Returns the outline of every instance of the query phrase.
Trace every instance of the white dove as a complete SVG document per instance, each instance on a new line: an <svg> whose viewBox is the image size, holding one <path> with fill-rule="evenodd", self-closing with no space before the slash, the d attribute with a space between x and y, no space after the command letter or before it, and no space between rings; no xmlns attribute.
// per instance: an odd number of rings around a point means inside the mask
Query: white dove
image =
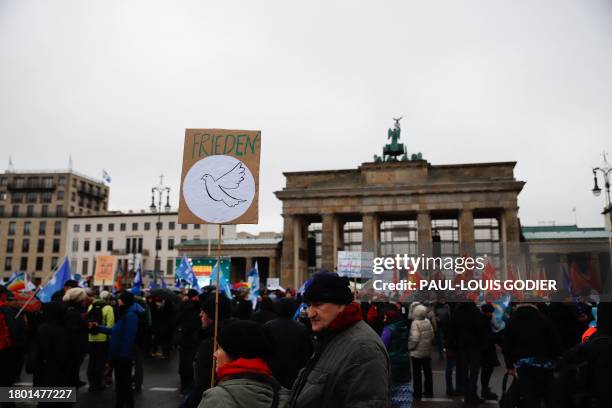
<svg viewBox="0 0 612 408"><path fill-rule="evenodd" d="M204 181L207 194L213 201L221 201L229 207L234 207L246 201L232 196L225 190L236 190L244 179L245 169L240 161L239 163L230 170L221 176L216 178L209 174L204 174L201 179Z"/></svg>

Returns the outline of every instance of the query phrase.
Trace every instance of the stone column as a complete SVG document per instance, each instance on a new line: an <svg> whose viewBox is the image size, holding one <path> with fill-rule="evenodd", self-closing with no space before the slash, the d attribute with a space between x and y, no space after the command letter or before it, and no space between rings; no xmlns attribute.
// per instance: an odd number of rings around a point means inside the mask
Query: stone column
<svg viewBox="0 0 612 408"><path fill-rule="evenodd" d="M245 272L244 279L242 280L246 281L248 274L252 268L253 266L253 261L252 257L245 257Z"/></svg>
<svg viewBox="0 0 612 408"><path fill-rule="evenodd" d="M284 288L293 285L294 266L297 262L297 257L295 256L294 245L295 238L294 237L294 223L297 218L293 215L283 214L284 219L282 249L281 264L281 274L280 272L281 284Z"/></svg>
<svg viewBox="0 0 612 408"><path fill-rule="evenodd" d="M460 249L461 255L466 252L470 254L474 253L475 245L475 238L474 221L473 214L472 210L461 210L459 214L459 233Z"/></svg>
<svg viewBox="0 0 612 408"><path fill-rule="evenodd" d="M431 216L429 212L425 211L422 211L417 214L417 242L419 251L418 255L423 254L427 256L431 254L432 234L432 227Z"/></svg>
<svg viewBox="0 0 612 408"><path fill-rule="evenodd" d="M322 268L332 272L335 268L335 257L334 255L336 251L335 240L336 242L334 227L336 218L334 214L322 214L322 238L321 247L322 255L321 264Z"/></svg>
<svg viewBox="0 0 612 408"><path fill-rule="evenodd" d="M378 215L373 213L364 213L362 220L362 252L373 252L375 257L378 256L379 251L380 235L380 224Z"/></svg>
<svg viewBox="0 0 612 408"><path fill-rule="evenodd" d="M269 260L269 272L268 276L272 278L274 278L278 277L277 270L277 260L275 256L273 256L268 258Z"/></svg>
<svg viewBox="0 0 612 408"><path fill-rule="evenodd" d="M503 210L502 216L504 220L506 237L506 241L510 243L518 243L520 239L520 233L518 217L518 208L507 208Z"/></svg>
<svg viewBox="0 0 612 408"><path fill-rule="evenodd" d="M341 217L337 216L335 218L333 234L334 232L334 271L337 267L338 261L337 257L337 253L339 250L343 250L344 246L344 233L343 229L344 225L344 222Z"/></svg>
<svg viewBox="0 0 612 408"><path fill-rule="evenodd" d="M504 272L504 277L507 278L507 268L509 264L514 265L512 269L516 270L516 265L521 264L521 260L519 258L520 250L519 246L520 234L518 218L518 208L505 208L501 211L500 218L500 224L501 240L503 252L503 261L504 263L502 269Z"/></svg>

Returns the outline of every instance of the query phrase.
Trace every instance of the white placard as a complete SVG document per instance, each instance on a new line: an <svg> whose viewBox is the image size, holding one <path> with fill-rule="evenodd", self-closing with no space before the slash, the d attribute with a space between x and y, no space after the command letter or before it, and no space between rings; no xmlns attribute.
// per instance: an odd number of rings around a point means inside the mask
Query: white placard
<svg viewBox="0 0 612 408"><path fill-rule="evenodd" d="M351 278L363 277L367 277L371 275L374 255L372 252L341 251L340 251L338 251L338 262L337 271L339 275Z"/></svg>
<svg viewBox="0 0 612 408"><path fill-rule="evenodd" d="M279 289L283 290L281 286L280 288L280 278L267 278L266 282L266 286L267 290L275 290Z"/></svg>

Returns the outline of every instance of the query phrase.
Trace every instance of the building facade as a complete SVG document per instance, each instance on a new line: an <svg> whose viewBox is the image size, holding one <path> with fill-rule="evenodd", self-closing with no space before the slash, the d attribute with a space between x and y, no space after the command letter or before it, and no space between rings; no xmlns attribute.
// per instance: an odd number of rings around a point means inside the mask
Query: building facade
<svg viewBox="0 0 612 408"><path fill-rule="evenodd" d="M431 253L432 242L439 241L445 253L458 255L461 248L467 245L486 245L498 257L503 257L509 243L518 243L520 238L517 198L525 183L514 178L515 162L439 165L433 165L419 157L409 160L394 160L365 163L356 169L284 173L287 186L274 194L282 201L284 222L281 267L281 285L298 287L317 266L331 271L337 267L337 250L372 252L376 256L404 253L412 254Z"/></svg>
<svg viewBox="0 0 612 408"><path fill-rule="evenodd" d="M107 212L108 204L109 188L100 181L68 170L61 171L7 171L0 176L0 277L5 278L15 271L26 271L35 280L48 277L66 253L66 238L68 217L82 214L86 215L103 214Z"/></svg>
<svg viewBox="0 0 612 408"><path fill-rule="evenodd" d="M94 274L97 255L116 255L121 269L126 272L134 270L134 262L142 264L143 271L158 271L159 276L173 277L176 259L184 254L178 248L181 243L192 240L206 240L218 237L217 225L207 224L179 224L177 212L156 213L144 212L112 213L94 216L75 216L68 219L67 247L72 272L86 277ZM222 238L231 239L236 238L236 225L224 225L222 229ZM157 225L159 221L159 240L157 236ZM158 260L156 265L156 251Z"/></svg>

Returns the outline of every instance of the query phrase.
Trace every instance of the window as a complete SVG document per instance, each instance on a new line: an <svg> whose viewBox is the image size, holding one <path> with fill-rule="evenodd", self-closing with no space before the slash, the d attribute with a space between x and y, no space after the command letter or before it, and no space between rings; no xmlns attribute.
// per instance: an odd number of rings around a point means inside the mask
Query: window
<svg viewBox="0 0 612 408"><path fill-rule="evenodd" d="M36 271L42 271L43 269L43 257L37 257L36 260Z"/></svg>
<svg viewBox="0 0 612 408"><path fill-rule="evenodd" d="M65 186L66 184L66 176L59 176L58 180L58 184L61 186Z"/></svg>
<svg viewBox="0 0 612 408"><path fill-rule="evenodd" d="M180 243L182 243L188 240L187 239L186 237L181 237L180 239Z"/></svg>
<svg viewBox="0 0 612 408"><path fill-rule="evenodd" d="M151 226L150 222L145 222L144 225L144 229L145 231L149 231Z"/></svg>
<svg viewBox="0 0 612 408"><path fill-rule="evenodd" d="M6 186L8 182L8 178L6 177L0 177L0 186Z"/></svg>
<svg viewBox="0 0 612 408"><path fill-rule="evenodd" d="M23 194L19 192L13 192L11 196L11 202L14 203L21 203L23 200Z"/></svg>
<svg viewBox="0 0 612 408"><path fill-rule="evenodd" d="M46 221L40 221L39 226L38 234L41 235L45 235L46 233Z"/></svg>
<svg viewBox="0 0 612 408"><path fill-rule="evenodd" d="M6 271L11 271L12 269L12 257L7 257L5 258L4 269Z"/></svg>
<svg viewBox="0 0 612 408"><path fill-rule="evenodd" d="M28 236L30 235L31 227L31 223L30 221L26 221L25 223L24 221L23 235Z"/></svg>
<svg viewBox="0 0 612 408"><path fill-rule="evenodd" d="M132 252L131 249L131 238L126 238L126 253L130 253Z"/></svg>
<svg viewBox="0 0 612 408"><path fill-rule="evenodd" d="M14 239L7 239L7 243L6 250L7 253L12 253L14 249Z"/></svg>
<svg viewBox="0 0 612 408"><path fill-rule="evenodd" d="M73 239L72 244L72 250L73 252L77 252L78 250L78 243L79 243L78 239Z"/></svg>
<svg viewBox="0 0 612 408"><path fill-rule="evenodd" d="M72 215L75 211L75 207L74 206L70 206L70 212Z"/></svg>
<svg viewBox="0 0 612 408"><path fill-rule="evenodd" d="M44 203L51 203L52 199L52 193L50 192L43 192L41 198L41 202Z"/></svg>
<svg viewBox="0 0 612 408"><path fill-rule="evenodd" d="M156 240L156 250L158 250L158 251L162 249L161 240L162 239L158 238Z"/></svg>
<svg viewBox="0 0 612 408"><path fill-rule="evenodd" d="M181 229L183 230L187 230L188 228L188 224L181 224Z"/></svg>
<svg viewBox="0 0 612 408"><path fill-rule="evenodd" d="M114 230L114 225L115 224L112 223L108 224L108 230L109 232L113 232Z"/></svg>
<svg viewBox="0 0 612 408"><path fill-rule="evenodd" d="M26 199L27 203L36 203L37 201L37 193L33 192L28 192L26 196Z"/></svg>
<svg viewBox="0 0 612 408"><path fill-rule="evenodd" d="M11 216L14 217L19 217L19 205L13 205L12 210Z"/></svg>
<svg viewBox="0 0 612 408"><path fill-rule="evenodd" d="M26 257L21 257L20 262L20 270L23 271L27 271L28 267L28 258Z"/></svg>
<svg viewBox="0 0 612 408"><path fill-rule="evenodd" d="M91 224L85 224L85 232L90 232L91 230Z"/></svg>
<svg viewBox="0 0 612 408"><path fill-rule="evenodd" d="M63 200L64 198L64 191L58 191L57 194L57 200Z"/></svg>
<svg viewBox="0 0 612 408"><path fill-rule="evenodd" d="M88 275L88 263L89 265L88 259L83 259L82 264L82 275Z"/></svg>
<svg viewBox="0 0 612 408"><path fill-rule="evenodd" d="M174 221L170 221L172 222L169 222L169 230L175 230L176 225Z"/></svg>
<svg viewBox="0 0 612 408"><path fill-rule="evenodd" d="M34 207L33 205L29 205L28 204L26 213L27 217L33 217L34 211Z"/></svg>
<svg viewBox="0 0 612 408"><path fill-rule="evenodd" d="M58 257L52 257L51 260L51 270L55 270L57 268L58 262Z"/></svg>
<svg viewBox="0 0 612 408"><path fill-rule="evenodd" d="M143 251L143 238L139 238L138 241L138 253L142 253Z"/></svg>
<svg viewBox="0 0 612 408"><path fill-rule="evenodd" d="M55 221L54 226L54 235L60 235L61 233L62 222L60 221Z"/></svg>
<svg viewBox="0 0 612 408"><path fill-rule="evenodd" d="M43 239L38 239L37 244L37 252L40 253L44 252L45 240Z"/></svg>
<svg viewBox="0 0 612 408"><path fill-rule="evenodd" d="M174 250L174 238L169 238L168 240L167 247L168 245L168 250Z"/></svg>
<svg viewBox="0 0 612 408"><path fill-rule="evenodd" d="M97 224L96 227L96 231L98 232L102 232L103 230L103 224Z"/></svg>
<svg viewBox="0 0 612 408"><path fill-rule="evenodd" d="M120 226L120 231L126 231L126 223L121 223Z"/></svg>
<svg viewBox="0 0 612 408"><path fill-rule="evenodd" d="M86 252L88 252L90 249L90 244L89 240L84 240L83 250Z"/></svg>
<svg viewBox="0 0 612 408"><path fill-rule="evenodd" d="M156 222L156 229L157 231L161 231L163 228L163 222L159 221L161 222Z"/></svg>
<svg viewBox="0 0 612 408"><path fill-rule="evenodd" d="M48 216L48 205L43 205L41 211L41 216L46 217Z"/></svg>
<svg viewBox="0 0 612 408"><path fill-rule="evenodd" d="M4 208L5 208L4 206L0 206L0 217L3 217L4 215Z"/></svg>
<svg viewBox="0 0 612 408"><path fill-rule="evenodd" d="M137 231L138 229L138 223L132 223L132 231Z"/></svg>
<svg viewBox="0 0 612 408"><path fill-rule="evenodd" d="M107 251L111 252L112 250L113 252L113 241L112 239L108 239L107 242Z"/></svg>
<svg viewBox="0 0 612 408"><path fill-rule="evenodd" d="M73 227L73 231L76 233L78 233L80 230L80 226L79 224L75 224Z"/></svg>
<svg viewBox="0 0 612 408"><path fill-rule="evenodd" d="M64 213L64 211L63 206L59 205L57 206L56 207L56 216L58 217L62 217Z"/></svg>
<svg viewBox="0 0 612 408"><path fill-rule="evenodd" d="M8 231L8 235L14 235L15 233L16 227L16 223L14 222L9 222Z"/></svg>
<svg viewBox="0 0 612 408"><path fill-rule="evenodd" d="M3 192L0 192L0 201L6 201L7 197L7 193L5 191L1 191Z"/></svg>
<svg viewBox="0 0 612 408"><path fill-rule="evenodd" d="M174 259L172 258L168 258L167 260L167 264L165 274L168 275L172 275L174 272Z"/></svg>
<svg viewBox="0 0 612 408"><path fill-rule="evenodd" d="M101 251L102 245L102 241L99 239L97 239L95 243L95 251Z"/></svg>
<svg viewBox="0 0 612 408"><path fill-rule="evenodd" d="M200 229L201 225L199 224L195 224L193 225L194 229Z"/></svg>
<svg viewBox="0 0 612 408"><path fill-rule="evenodd" d="M74 202L76 201L76 194L77 193L73 192L71 194L71 201Z"/></svg>
<svg viewBox="0 0 612 408"><path fill-rule="evenodd" d="M22 253L28 253L30 248L30 243L29 239L23 239L22 242Z"/></svg>
<svg viewBox="0 0 612 408"><path fill-rule="evenodd" d="M22 177L16 177L14 180L14 182L17 188L24 188L25 186L25 179Z"/></svg>
<svg viewBox="0 0 612 408"><path fill-rule="evenodd" d="M60 250L60 239L58 238L54 238L53 241L53 245L52 249L53 253L58 253Z"/></svg>
<svg viewBox="0 0 612 408"><path fill-rule="evenodd" d="M45 188L50 188L54 187L53 182L53 177L43 177L43 181L42 181L44 189Z"/></svg>

